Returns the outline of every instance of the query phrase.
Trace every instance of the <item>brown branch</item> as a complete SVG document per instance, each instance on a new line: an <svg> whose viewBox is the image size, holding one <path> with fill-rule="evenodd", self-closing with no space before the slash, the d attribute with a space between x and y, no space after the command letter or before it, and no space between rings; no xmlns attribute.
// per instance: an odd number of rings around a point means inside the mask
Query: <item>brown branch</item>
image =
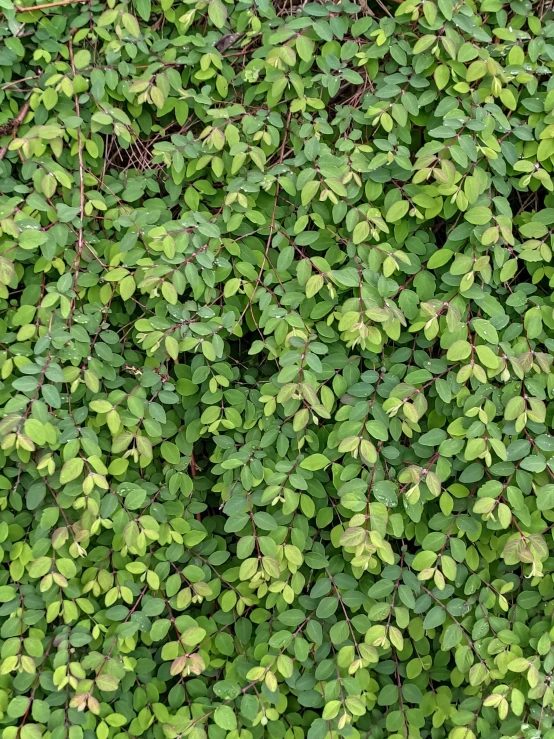
<svg viewBox="0 0 554 739"><path fill-rule="evenodd" d="M71 310L69 318L69 323L71 326L76 300L80 267L80 261L84 245L84 239L83 235L85 212L85 185L84 180L83 139L80 127L77 129L78 143L79 183L79 221L78 238L76 254L72 267L75 271L74 273L73 286L74 296L71 302ZM70 63L74 77L77 72L74 63L72 36L69 41L69 49ZM78 95L74 94L74 99L76 114L80 118L80 108Z"/></svg>
<svg viewBox="0 0 554 739"><path fill-rule="evenodd" d="M27 12L39 10L43 10L48 9L52 7L68 5L77 3L88 2L88 0L56 0L55 2L47 3L28 7L14 6L18 12Z"/></svg>
<svg viewBox="0 0 554 739"><path fill-rule="evenodd" d="M19 127L22 123L28 112L30 105L30 100L24 104L16 118L14 120L14 124L12 130L13 137L16 134ZM7 152L9 144L8 144L0 150L0 161L3 159Z"/></svg>

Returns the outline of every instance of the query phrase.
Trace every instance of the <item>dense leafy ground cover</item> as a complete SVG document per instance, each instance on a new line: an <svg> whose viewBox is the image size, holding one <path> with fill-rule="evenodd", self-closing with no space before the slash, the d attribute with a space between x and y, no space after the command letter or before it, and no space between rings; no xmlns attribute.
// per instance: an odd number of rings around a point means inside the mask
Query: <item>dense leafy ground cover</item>
<svg viewBox="0 0 554 739"><path fill-rule="evenodd" d="M0 720L4 739L181 739L488 738L553 736L554 495L552 235L554 231L554 11L547 0L368 0L333 2L188 0L0 2L0 553Z"/></svg>

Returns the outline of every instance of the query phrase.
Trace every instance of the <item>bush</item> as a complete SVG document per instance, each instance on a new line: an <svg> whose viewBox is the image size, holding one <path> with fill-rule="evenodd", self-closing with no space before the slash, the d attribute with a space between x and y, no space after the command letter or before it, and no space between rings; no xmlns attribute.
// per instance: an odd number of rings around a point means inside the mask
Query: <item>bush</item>
<svg viewBox="0 0 554 739"><path fill-rule="evenodd" d="M182 739L324 739L553 737L554 490L552 237L554 230L554 13L546 0L405 0L230 2L219 0L132 0L125 3L65 0L24 7L1 0L0 261L0 552L0 719L4 739Z"/></svg>

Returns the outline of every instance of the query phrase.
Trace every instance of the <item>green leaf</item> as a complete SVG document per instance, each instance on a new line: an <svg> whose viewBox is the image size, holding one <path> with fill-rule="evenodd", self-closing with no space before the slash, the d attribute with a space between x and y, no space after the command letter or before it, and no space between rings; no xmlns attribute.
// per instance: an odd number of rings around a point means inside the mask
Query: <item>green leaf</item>
<svg viewBox="0 0 554 739"><path fill-rule="evenodd" d="M234 731L237 726L237 719L232 709L228 706L219 706L215 711L214 716L214 720L219 727L228 731Z"/></svg>
<svg viewBox="0 0 554 739"><path fill-rule="evenodd" d="M470 356L471 352L471 346L468 341L464 340L458 340L452 344L447 353L447 359L451 361L458 361L466 359Z"/></svg>
<svg viewBox="0 0 554 739"><path fill-rule="evenodd" d="M541 511L554 510L554 485L549 484L543 487L538 491L537 496L537 508Z"/></svg>
<svg viewBox="0 0 554 739"><path fill-rule="evenodd" d="M359 244L367 239L370 230L367 221L362 221L355 226L353 233L353 240L355 244Z"/></svg>
<svg viewBox="0 0 554 739"><path fill-rule="evenodd" d="M467 221L472 224L479 225L483 225L488 223L492 219L492 214L489 208L483 206L480 206L469 209L465 214L465 217Z"/></svg>
<svg viewBox="0 0 554 739"><path fill-rule="evenodd" d="M330 464L330 462L326 456L322 454L314 454L307 457L301 461L300 466L301 468L309 470L314 471L322 469Z"/></svg>
<svg viewBox="0 0 554 739"><path fill-rule="evenodd" d="M406 200L401 200L396 202L387 210L386 215L386 221L390 223L394 223L398 221L405 216L409 209L409 204Z"/></svg>
<svg viewBox="0 0 554 739"><path fill-rule="evenodd" d="M463 633L461 627L457 624L450 624L445 630L442 639L442 650L447 651L458 645L463 637Z"/></svg>
<svg viewBox="0 0 554 739"><path fill-rule="evenodd" d="M60 473L60 482L64 484L68 483L75 479L83 472L84 462L82 458L75 458L66 462L63 466Z"/></svg>

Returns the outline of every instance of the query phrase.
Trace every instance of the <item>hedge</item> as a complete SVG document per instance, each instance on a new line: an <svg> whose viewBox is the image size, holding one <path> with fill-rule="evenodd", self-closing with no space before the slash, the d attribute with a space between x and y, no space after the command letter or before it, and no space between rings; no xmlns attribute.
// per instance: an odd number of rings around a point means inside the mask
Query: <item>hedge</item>
<svg viewBox="0 0 554 739"><path fill-rule="evenodd" d="M554 602L554 320L552 244L554 229L554 10L547 0L337 0L124 0L0 1L0 553L0 722L4 739L382 739L554 738Z"/></svg>

